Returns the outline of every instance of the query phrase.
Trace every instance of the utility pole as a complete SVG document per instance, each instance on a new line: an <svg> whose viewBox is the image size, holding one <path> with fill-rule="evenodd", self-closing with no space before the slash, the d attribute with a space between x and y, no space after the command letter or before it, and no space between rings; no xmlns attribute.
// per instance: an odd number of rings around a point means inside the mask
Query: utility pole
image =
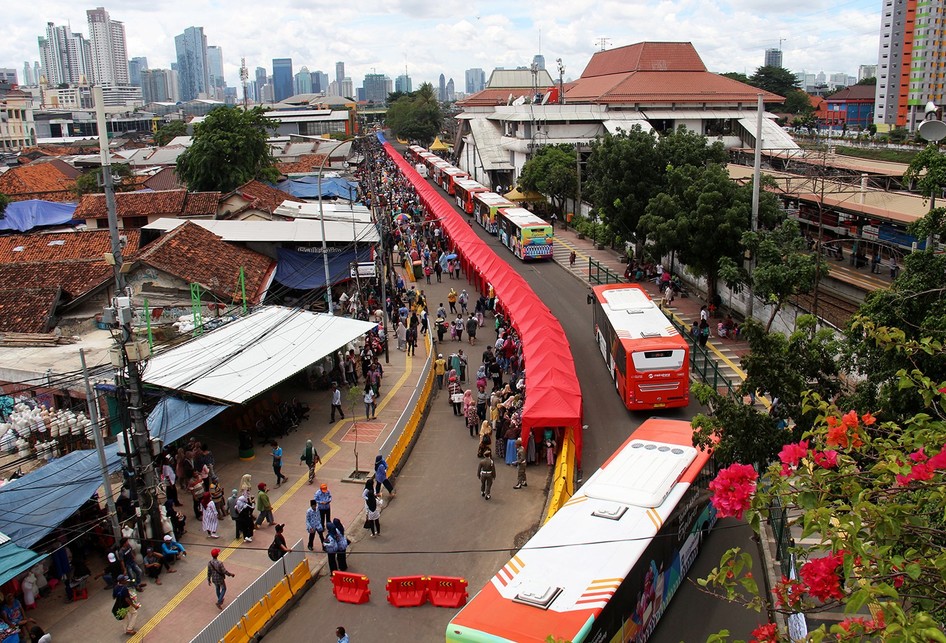
<svg viewBox="0 0 946 643"><path fill-rule="evenodd" d="M757 112L754 155L753 178L751 205L751 231L756 232L758 228L761 176L762 133L764 104L763 94L759 93L757 97ZM749 282L748 287L749 297L747 307L747 318L751 319L753 315L754 303L754 290L752 286L752 270L755 264L755 257L750 258L749 273Z"/></svg>
<svg viewBox="0 0 946 643"><path fill-rule="evenodd" d="M162 534L160 515L156 497L157 479L154 471L152 446L143 410L143 389L139 362L150 357L150 348L147 341L134 338L132 329L133 303L130 290L126 290L122 254L122 241L119 235L117 214L111 170L102 91L101 86L95 86L93 90L96 112L102 170L111 243L111 252L106 257L107 262L113 265L116 289L110 306L103 310L103 321L118 328L122 332L117 346L110 351L112 362L120 374L124 369L127 380L128 406L131 422L131 445L133 453L129 454L133 463L139 538L143 542L148 536L143 514L150 516L152 536L156 538Z"/></svg>
<svg viewBox="0 0 946 643"><path fill-rule="evenodd" d="M104 449L104 444L98 412L98 403L91 387L84 353L84 349L79 348L81 366L85 385L89 417L93 426L93 435L95 446L98 456L102 475L106 504L115 541L119 542L122 536L113 495Z"/></svg>

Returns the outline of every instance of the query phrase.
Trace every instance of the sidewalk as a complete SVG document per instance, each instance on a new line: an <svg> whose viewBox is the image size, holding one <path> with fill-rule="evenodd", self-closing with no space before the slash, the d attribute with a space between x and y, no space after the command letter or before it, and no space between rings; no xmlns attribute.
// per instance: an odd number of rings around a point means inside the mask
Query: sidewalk
<svg viewBox="0 0 946 643"><path fill-rule="evenodd" d="M329 391L311 391L296 383L294 377L277 387L281 399L299 398L311 406L311 415L298 429L279 441L284 451L283 472L290 479L276 490L269 448L257 445L253 461L240 461L237 456L237 439L235 427L206 425L192 434L209 445L216 458L216 471L228 497L245 473L252 474L253 486L264 480L269 486L276 522L286 523L285 536L290 545L306 535L303 518L318 484L327 483L333 495L333 517L339 517L347 528L354 528L353 520L363 510L362 485L341 482L355 470L356 446L359 470L373 470L374 457L395 426L423 375L422 370L426 354L422 345L413 359L396 350L392 341L390 363L382 362L384 373L376 420L365 422L363 403L356 404L354 419L346 407L346 419L330 424ZM228 517L221 521L218 540L209 539L194 517L189 496L181 490L182 511L187 517L187 531L182 540L189 556L174 566L178 573L161 575L162 586L150 581L139 597L142 607L138 620L138 634L130 638L123 635L124 625L111 616L112 596L101 581L88 580L88 599L64 605L64 590L58 586L49 597L40 600L28 615L58 639L98 641L190 641L216 614L214 590L206 585L206 567L212 547L223 549L220 558L236 576L228 580L227 600L234 598L270 564L266 551L275 533L272 527L257 530L251 544L234 539L235 525ZM306 440L311 438L322 459L313 487L307 484L307 469L300 461ZM324 553L308 553L311 568L316 569L325 564ZM105 559L90 558L87 562L94 575L101 573ZM353 429L353 420L358 422L357 443Z"/></svg>

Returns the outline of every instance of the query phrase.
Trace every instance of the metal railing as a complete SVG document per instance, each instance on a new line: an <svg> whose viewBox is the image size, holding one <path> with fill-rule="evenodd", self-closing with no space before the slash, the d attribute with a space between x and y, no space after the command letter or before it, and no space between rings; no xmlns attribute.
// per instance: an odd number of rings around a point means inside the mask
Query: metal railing
<svg viewBox="0 0 946 643"><path fill-rule="evenodd" d="M601 284L622 283L626 282L623 276L613 271L594 259L589 257L588 264L588 281L593 284L597 285Z"/></svg>
<svg viewBox="0 0 946 643"><path fill-rule="evenodd" d="M191 643L218 643L240 622L243 617L302 562L305 558L305 551L302 538L292 546L292 548L279 560L274 562L254 581L233 600L202 630L192 639Z"/></svg>
<svg viewBox="0 0 946 643"><path fill-rule="evenodd" d="M734 385L732 381L721 373L718 363L712 356L710 350L700 345L699 343L676 317L672 315L668 315L672 324L685 339L690 347L690 361L691 373L697 375L702 382L711 386L722 394L728 396L738 396L738 385Z"/></svg>

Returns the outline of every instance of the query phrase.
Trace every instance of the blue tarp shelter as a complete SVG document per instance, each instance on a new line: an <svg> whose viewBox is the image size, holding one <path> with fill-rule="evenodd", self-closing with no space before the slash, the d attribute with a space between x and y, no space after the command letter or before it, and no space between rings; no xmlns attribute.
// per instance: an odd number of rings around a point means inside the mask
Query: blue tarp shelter
<svg viewBox="0 0 946 643"><path fill-rule="evenodd" d="M11 231L25 232L37 227L66 224L71 221L78 204L53 202L38 200L27 200L21 201L9 202L0 221L0 232Z"/></svg>
<svg viewBox="0 0 946 643"><path fill-rule="evenodd" d="M20 547L8 539L4 534L0 534L0 569L0 585L2 585L33 566L45 558L47 554L38 554L29 549Z"/></svg>
<svg viewBox="0 0 946 643"><path fill-rule="evenodd" d="M102 482L99 461L95 451L91 449L72 452L18 479L12 481L0 488L0 531L21 547L31 547L64 521L94 494ZM224 410L226 406L186 401L171 397L164 397L147 419L150 434L168 443L183 437ZM123 460L117 453L124 445L116 443L105 447L108 470L113 473L121 468ZM0 565L0 575L6 571Z"/></svg>
<svg viewBox="0 0 946 643"><path fill-rule="evenodd" d="M303 252L282 248L277 248L277 267L274 280L279 283L290 288L302 290L324 288L325 284L325 278L323 256L321 252ZM371 248L359 249L357 257L353 248L342 253L329 253L329 269L331 281L334 284L344 280L350 278L350 267L352 262L366 262L371 261Z"/></svg>
<svg viewBox="0 0 946 643"><path fill-rule="evenodd" d="M354 202L358 197L358 184L341 178L329 178L323 177L321 184L321 198L339 198ZM300 198L319 199L318 177L311 176L288 179L277 184L277 188L293 196Z"/></svg>

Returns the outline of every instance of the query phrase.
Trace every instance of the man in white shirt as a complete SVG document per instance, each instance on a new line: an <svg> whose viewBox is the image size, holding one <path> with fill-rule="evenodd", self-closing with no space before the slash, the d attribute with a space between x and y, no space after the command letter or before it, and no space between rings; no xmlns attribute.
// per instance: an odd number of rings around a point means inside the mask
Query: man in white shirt
<svg viewBox="0 0 946 643"><path fill-rule="evenodd" d="M341 392L336 382L332 382L331 403L331 415L330 424L334 424L336 420L336 410L343 420L345 417L342 407L342 401Z"/></svg>

